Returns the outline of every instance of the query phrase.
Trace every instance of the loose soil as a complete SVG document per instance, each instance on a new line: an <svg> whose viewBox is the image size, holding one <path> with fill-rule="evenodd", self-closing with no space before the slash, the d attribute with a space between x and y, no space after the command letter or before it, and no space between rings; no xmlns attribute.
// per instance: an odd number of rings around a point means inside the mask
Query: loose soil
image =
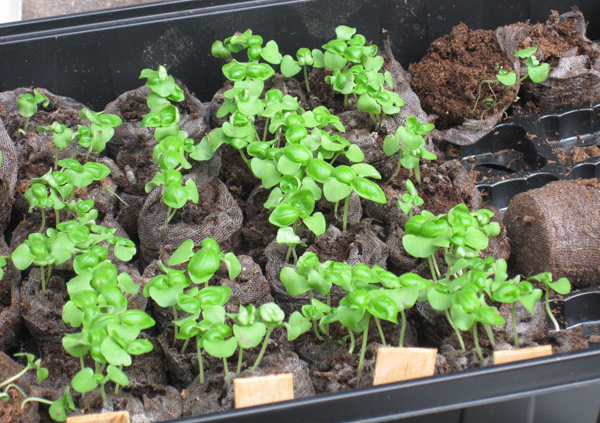
<svg viewBox="0 0 600 423"><path fill-rule="evenodd" d="M560 23L560 14L556 11L552 11L551 15L546 23L538 23L534 25L528 33L527 37L523 40L520 47L525 48L537 45L539 53L536 57L542 62L550 63L551 68L556 67L561 57L568 55L589 55L592 61L600 57L600 52L596 49L590 47L592 43L581 38L580 34L574 26L574 19L567 19Z"/></svg>
<svg viewBox="0 0 600 423"><path fill-rule="evenodd" d="M513 102L516 94L513 89L506 90L503 85L496 83L481 85L481 93L476 110L472 112L478 96L480 82L486 80L494 80L500 66L509 71L513 69L511 64L504 56L491 30L472 30L462 23L452 29L451 33L436 40L432 43L427 53L420 61L409 66L409 70L412 76L411 86L420 98L423 108L426 112L437 116L435 123L436 128L441 130L462 124L467 118L478 119L491 115L504 106ZM495 105L487 108L485 98L495 98Z"/></svg>

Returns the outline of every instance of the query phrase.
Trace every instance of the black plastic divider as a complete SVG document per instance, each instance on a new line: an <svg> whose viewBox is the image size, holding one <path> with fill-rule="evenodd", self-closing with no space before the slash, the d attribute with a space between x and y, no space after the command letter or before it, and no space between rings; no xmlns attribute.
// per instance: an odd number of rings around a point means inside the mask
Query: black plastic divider
<svg viewBox="0 0 600 423"><path fill-rule="evenodd" d="M562 404L561 398L574 397L568 393L574 393L576 398L600 398L600 350L591 350L578 353L462 372L437 377L375 387L330 395L324 395L302 400L177 420L181 423L252 423L279 422L310 423L374 422L393 421L477 423L505 422L565 422L566 416L571 416L571 421L596 423L600 409L600 401L581 401L576 399L572 404Z"/></svg>
<svg viewBox="0 0 600 423"><path fill-rule="evenodd" d="M293 52L300 46L316 47L332 38L335 26L342 23L357 27L367 38L378 44L382 42L382 28L390 36L396 56L405 65L420 58L434 39L450 31L460 20L475 28L491 28L521 20L544 21L553 7L562 13L576 4L591 22L600 22L600 7L595 0L579 0L567 5L559 0L536 1L506 0L491 3L486 0L459 1L423 0L258 0L243 2L197 0L159 6L162 12L155 14L150 6L44 20L33 23L0 27L0 57L11 58L0 63L0 90L14 89L19 86L43 86L60 95L67 95L98 109L125 91L139 86L138 76L141 69L164 64L203 101L209 101L221 84L220 62L210 56L210 43L250 27L266 39L275 38L284 52ZM600 27L591 25L589 35L593 38L600 38Z"/></svg>

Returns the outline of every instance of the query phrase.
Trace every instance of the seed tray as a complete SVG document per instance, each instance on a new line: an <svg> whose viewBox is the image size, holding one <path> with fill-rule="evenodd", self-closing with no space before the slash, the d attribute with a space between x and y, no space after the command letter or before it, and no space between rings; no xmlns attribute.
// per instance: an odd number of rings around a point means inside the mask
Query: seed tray
<svg viewBox="0 0 600 423"><path fill-rule="evenodd" d="M524 113L515 115L497 126L488 134L472 145L460 147L460 161L471 174L484 197L501 211L507 208L511 198L517 194L532 189L541 187L550 182L562 179L578 179L600 177L600 157L594 157L578 163L560 161L556 151L561 150L567 155L575 147L600 146L600 103L589 107L578 108L554 114L535 115Z"/></svg>

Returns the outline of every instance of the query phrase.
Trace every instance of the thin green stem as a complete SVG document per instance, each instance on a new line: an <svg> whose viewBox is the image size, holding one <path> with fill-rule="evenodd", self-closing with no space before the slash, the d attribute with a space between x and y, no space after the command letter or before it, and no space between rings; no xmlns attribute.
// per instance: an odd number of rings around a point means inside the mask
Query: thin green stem
<svg viewBox="0 0 600 423"><path fill-rule="evenodd" d="M58 146L55 146L54 169L57 170L58 170L58 159L59 151Z"/></svg>
<svg viewBox="0 0 600 423"><path fill-rule="evenodd" d="M105 402L106 404L106 399L105 384L103 383L101 385L100 383L101 396L104 404Z"/></svg>
<svg viewBox="0 0 600 423"><path fill-rule="evenodd" d="M554 326L555 330L555 331L559 331L560 327L552 312L551 311L549 304L549 290L547 289L545 293L545 307L548 315Z"/></svg>
<svg viewBox="0 0 600 423"><path fill-rule="evenodd" d="M263 142L267 140L266 139L268 132L268 128L270 123L270 119L271 118L267 117L265 122L265 126L264 127L262 140Z"/></svg>
<svg viewBox="0 0 600 423"><path fill-rule="evenodd" d="M41 210L41 225L39 231L41 233L42 233L44 228L45 228L46 221L45 210L43 207Z"/></svg>
<svg viewBox="0 0 600 423"><path fill-rule="evenodd" d="M397 176L400 172L401 168L401 156L402 155L398 154L398 160L396 168L394 172L391 177L390 176L389 182L392 182Z"/></svg>
<svg viewBox="0 0 600 423"><path fill-rule="evenodd" d="M438 278L441 278L441 273L437 264L437 262L434 255L431 256L432 260L433 266Z"/></svg>
<svg viewBox="0 0 600 423"><path fill-rule="evenodd" d="M289 261L291 254L292 250L292 246L288 244L288 249L285 258L285 263L289 263Z"/></svg>
<svg viewBox="0 0 600 423"><path fill-rule="evenodd" d="M17 380L22 376L29 370L32 369L28 366L26 366L23 370L18 373L10 378L0 383L0 388L4 387L4 386L8 385Z"/></svg>
<svg viewBox="0 0 600 423"><path fill-rule="evenodd" d="M238 356L238 360L236 372L238 375L241 371L243 359L243 349L240 345Z"/></svg>
<svg viewBox="0 0 600 423"><path fill-rule="evenodd" d="M80 364L81 370L83 370L85 366L84 365L84 361L83 356L80 356Z"/></svg>
<svg viewBox="0 0 600 423"><path fill-rule="evenodd" d="M349 333L350 342L350 346L348 352L350 354L352 354L354 350L355 346L355 337L352 330L348 328L347 329Z"/></svg>
<svg viewBox="0 0 600 423"><path fill-rule="evenodd" d="M493 332L490 325L485 323L483 323L483 325L489 340L492 347L493 348L495 348L495 340Z"/></svg>
<svg viewBox="0 0 600 423"><path fill-rule="evenodd" d="M203 384L204 382L204 373L202 355L202 349L198 347L197 350L197 356L199 367L199 373L200 383Z"/></svg>
<svg viewBox="0 0 600 423"><path fill-rule="evenodd" d="M376 326L378 330L379 335L383 346L387 346L384 334L381 326L380 321L378 318L375 318Z"/></svg>
<svg viewBox="0 0 600 423"><path fill-rule="evenodd" d="M478 339L477 326L477 322L473 322L473 338L477 354L481 362L482 360L483 362L483 356L479 343Z"/></svg>
<svg viewBox="0 0 600 423"><path fill-rule="evenodd" d="M487 83L491 91L495 98L495 94L492 89L490 84L496 82L496 80L483 80L479 83L478 88L478 94L473 108L470 113L474 113L477 107L479 101L481 97L481 89L484 83Z"/></svg>
<svg viewBox="0 0 600 423"><path fill-rule="evenodd" d="M267 332L265 336L264 341L258 356L256 360L251 369L251 371L255 371L259 364L266 350L266 349L270 335L273 329L272 327L268 327Z"/></svg>
<svg viewBox="0 0 600 423"><path fill-rule="evenodd" d="M465 345L459 330L455 326L451 317L448 310L445 310L445 314L448 321L451 326L454 330L456 334L462 351L465 351Z"/></svg>
<svg viewBox="0 0 600 423"><path fill-rule="evenodd" d="M344 94L344 108L348 108L348 94Z"/></svg>
<svg viewBox="0 0 600 423"><path fill-rule="evenodd" d="M7 385L3 392L6 395L10 398L8 391L11 389L9 388L13 388L16 390L25 398L27 398L27 396L23 390L17 385L13 383Z"/></svg>
<svg viewBox="0 0 600 423"><path fill-rule="evenodd" d="M427 257L428 262L430 269L430 270L434 284L437 284L437 275L435 261L433 255Z"/></svg>
<svg viewBox="0 0 600 423"><path fill-rule="evenodd" d="M45 292L46 290L46 283L45 270L45 266L40 266L41 281L42 287L42 292Z"/></svg>
<svg viewBox="0 0 600 423"><path fill-rule="evenodd" d="M30 117L27 117L26 120L24 127L25 134L27 132L30 121Z"/></svg>
<svg viewBox="0 0 600 423"><path fill-rule="evenodd" d="M185 351L188 345L191 338L189 338L185 340L180 352L183 354Z"/></svg>
<svg viewBox="0 0 600 423"><path fill-rule="evenodd" d="M177 209L170 207L169 206L167 213L165 222L165 226L167 225L174 216L177 211Z"/></svg>
<svg viewBox="0 0 600 423"><path fill-rule="evenodd" d="M227 359L224 356L223 358L224 369L225 377L225 381L228 388L231 386L231 381L229 372Z"/></svg>
<svg viewBox="0 0 600 423"><path fill-rule="evenodd" d="M310 93L311 91L310 89L308 75L307 70L307 66L305 65L303 66L303 70L305 81L305 82L307 93ZM347 107L347 104L345 104L345 107Z"/></svg>
<svg viewBox="0 0 600 423"><path fill-rule="evenodd" d="M400 309L401 319L401 326L399 340L399 347L403 347L404 337L405 337L406 323L407 325L406 316L404 310L405 309Z"/></svg>
<svg viewBox="0 0 600 423"><path fill-rule="evenodd" d="M238 150L241 156L241 157L245 163L247 166L248 164L248 160L244 152L243 153L243 149L240 149Z"/></svg>
<svg viewBox="0 0 600 423"><path fill-rule="evenodd" d="M315 319L311 319L312 325L315 335L319 341L323 341L324 340L322 336L320 334L317 326L317 322ZM309 290L309 298L312 304L312 302L313 298L314 300L314 295L311 288L311 290Z"/></svg>
<svg viewBox="0 0 600 423"><path fill-rule="evenodd" d="M366 351L368 336L369 324L371 315L367 313L367 316L364 324L363 335L362 343L361 348L359 360L357 372L358 374L358 381L360 381L364 364L364 359Z"/></svg>
<svg viewBox="0 0 600 423"><path fill-rule="evenodd" d="M350 195L345 199L344 205L343 223L342 227L343 231L346 231L347 229L348 212Z"/></svg>
<svg viewBox="0 0 600 423"><path fill-rule="evenodd" d="M417 166L414 169L414 173L416 181L418 185L421 185L420 167L420 166L417 162Z"/></svg>
<svg viewBox="0 0 600 423"><path fill-rule="evenodd" d="M334 218L337 219L338 217L338 211L339 205L339 201L337 201L334 206Z"/></svg>
<svg viewBox="0 0 600 423"><path fill-rule="evenodd" d="M86 152L85 161L87 162L92 149L92 144L91 142Z"/></svg>
<svg viewBox="0 0 600 423"><path fill-rule="evenodd" d="M177 321L178 319L178 315L177 311L176 306L172 306L173 322ZM178 327L175 323L174 326L174 334L173 345L175 345L178 335Z"/></svg>
<svg viewBox="0 0 600 423"><path fill-rule="evenodd" d="M37 402L42 403L48 405L52 405L53 403L54 402L43 398L35 397L28 397L30 398L26 398L21 404L21 410L23 410L26 403L31 402Z"/></svg>
<svg viewBox="0 0 600 423"><path fill-rule="evenodd" d="M515 348L519 348L518 334L516 322L516 303L515 301L512 305L511 314L511 319L513 331L513 340Z"/></svg>

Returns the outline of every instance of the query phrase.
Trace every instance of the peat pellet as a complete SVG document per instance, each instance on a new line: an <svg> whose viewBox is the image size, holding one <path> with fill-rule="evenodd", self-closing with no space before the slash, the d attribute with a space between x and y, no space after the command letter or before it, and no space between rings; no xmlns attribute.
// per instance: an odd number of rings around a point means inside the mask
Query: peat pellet
<svg viewBox="0 0 600 423"><path fill-rule="evenodd" d="M504 221L511 244L510 267L515 272L527 276L546 271L552 272L554 279L566 276L577 289L600 283L600 190L571 181L564 180L550 183L541 188L518 194L511 201L504 217Z"/></svg>

